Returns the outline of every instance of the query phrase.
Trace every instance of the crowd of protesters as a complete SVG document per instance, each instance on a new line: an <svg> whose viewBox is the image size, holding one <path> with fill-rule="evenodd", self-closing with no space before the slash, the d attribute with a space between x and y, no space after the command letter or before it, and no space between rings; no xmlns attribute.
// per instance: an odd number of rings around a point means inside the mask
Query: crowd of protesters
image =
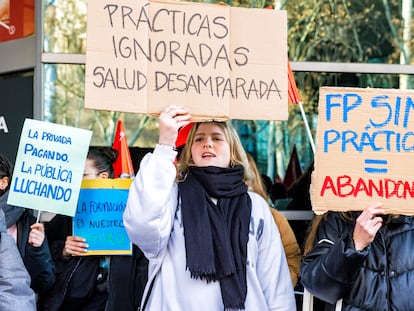
<svg viewBox="0 0 414 311"><path fill-rule="evenodd" d="M302 239L298 240L298 235L281 211L286 210L311 210L309 189L312 166L288 189L285 185L260 173L252 156L245 151L230 121L191 122L191 113L185 108L173 105L164 108L159 117L159 143L142 160L130 187L123 219L126 231L133 245L132 256L84 256L88 249L88 241L72 234L72 218L67 216L57 215L46 223L39 222L30 210L7 203L13 171L11 162L0 154L0 293L0 310L51 310L55 311L78 310L90 311L137 310L283 310L290 311L299 309L294 289L299 285L314 296L318 310L372 311L413 310L414 306L410 294L414 289L414 253L410 250L414 237L414 221L412 216L386 214L381 203L374 202L362 211L346 212L330 212L314 217ZM118 155L116 150L109 148L90 148L86 161L83 179L113 178L113 164ZM185 139L179 137L182 128L186 128ZM184 141L177 150L177 139Z"/></svg>

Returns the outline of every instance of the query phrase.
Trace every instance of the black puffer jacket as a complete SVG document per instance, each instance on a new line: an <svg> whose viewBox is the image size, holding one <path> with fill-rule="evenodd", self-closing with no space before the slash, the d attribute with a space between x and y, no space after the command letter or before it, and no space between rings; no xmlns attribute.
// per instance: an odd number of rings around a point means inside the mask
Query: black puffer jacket
<svg viewBox="0 0 414 311"><path fill-rule="evenodd" d="M62 253L65 243L66 236L71 235L72 231L72 217L61 215L56 215L50 222L45 224L45 230L48 237L56 272L56 281L51 289L46 293L38 296L38 311L65 311L69 310L86 311L99 311L104 310L107 297L107 293L106 289L98 290L97 285L97 281L100 270L100 256L74 256L66 258Z"/></svg>
<svg viewBox="0 0 414 311"><path fill-rule="evenodd" d="M316 297L333 304L339 299L343 298L343 310L352 311L360 310L369 311L414 311L414 241L414 224L413 217L407 216L402 216L391 218L386 216L382 227L369 247L360 252L355 250L352 235L357 213L352 213L354 221L346 221L337 213L328 213L327 217L320 223L313 250L303 258L301 270L301 280L305 288ZM334 306L327 306L326 310L334 310Z"/></svg>
<svg viewBox="0 0 414 311"><path fill-rule="evenodd" d="M136 311L140 305L143 292L148 276L148 261L140 250L134 244L132 256L111 256L109 268L109 276L101 278L102 270L100 266L101 256L86 256L65 258L62 253L65 242L67 236L72 234L72 217L57 214L51 222L45 225L52 251L53 259L55 263L57 279L52 289L44 295L39 295L39 311L64 311L68 310L101 311ZM100 282L105 279L109 282Z"/></svg>

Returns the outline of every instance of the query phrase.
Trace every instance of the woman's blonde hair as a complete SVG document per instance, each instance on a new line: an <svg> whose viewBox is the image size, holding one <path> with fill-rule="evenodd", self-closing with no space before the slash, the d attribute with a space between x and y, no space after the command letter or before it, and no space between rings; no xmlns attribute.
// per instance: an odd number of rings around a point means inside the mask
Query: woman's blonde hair
<svg viewBox="0 0 414 311"><path fill-rule="evenodd" d="M246 182L255 178L248 162L247 156L245 151L241 143L238 135L236 131L230 122L231 121L218 122L220 121L210 121L203 124L208 123L213 124L219 126L223 131L230 148L230 166L242 165L244 170L244 181ZM194 137L199 127L204 122L199 122L194 124L187 138L186 144L180 155L177 165L178 176L179 180L184 179L188 172L190 166L195 166L192 158L191 149L194 142Z"/></svg>
<svg viewBox="0 0 414 311"><path fill-rule="evenodd" d="M267 202L269 201L269 197L265 189L265 186L263 182L262 178L258 169L255 161L251 154L247 153L247 156L250 167L254 175L254 179L247 181L247 184L250 190L257 193L263 197L266 201Z"/></svg>

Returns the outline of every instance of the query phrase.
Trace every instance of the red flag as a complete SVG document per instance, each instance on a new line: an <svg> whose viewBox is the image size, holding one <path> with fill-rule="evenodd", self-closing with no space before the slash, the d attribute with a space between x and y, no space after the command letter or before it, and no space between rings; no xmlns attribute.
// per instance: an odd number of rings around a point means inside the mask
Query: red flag
<svg viewBox="0 0 414 311"><path fill-rule="evenodd" d="M288 96L289 104L294 103L292 104L297 104L301 102L300 98L296 84L293 74L292 70L291 69L290 63L288 60Z"/></svg>
<svg viewBox="0 0 414 311"><path fill-rule="evenodd" d="M273 183L283 183L283 180L277 172L276 175L273 181Z"/></svg>
<svg viewBox="0 0 414 311"><path fill-rule="evenodd" d="M283 182L283 183L288 190L292 184L297 180L299 179L302 174L302 170L299 162L299 158L297 152L296 146L294 145L290 159L288 164Z"/></svg>
<svg viewBox="0 0 414 311"><path fill-rule="evenodd" d="M112 148L118 151L118 156L116 160L113 165L114 173L114 178L130 178L134 177L134 169L132 163L130 152L127 141L126 136L124 129L122 120L118 120L117 123L116 133L115 134L113 143Z"/></svg>

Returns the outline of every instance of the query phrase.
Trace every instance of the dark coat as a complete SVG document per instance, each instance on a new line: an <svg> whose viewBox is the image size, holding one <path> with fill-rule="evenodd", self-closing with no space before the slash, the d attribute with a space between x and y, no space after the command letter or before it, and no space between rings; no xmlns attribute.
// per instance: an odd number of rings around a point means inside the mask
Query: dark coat
<svg viewBox="0 0 414 311"><path fill-rule="evenodd" d="M100 256L75 256L67 258L62 255L65 242L67 236L72 235L72 218L68 216L56 215L50 222L45 224L45 228L49 241L56 272L56 281L53 287L45 295L40 295L38 303L40 311L86 310L91 311L103 311L106 303L107 295L106 290L102 291L97 291L96 287L100 266Z"/></svg>
<svg viewBox="0 0 414 311"><path fill-rule="evenodd" d="M148 261L135 245L132 256L115 255L110 257L109 276L102 279L101 275L105 273L100 266L101 256L90 256L66 258L61 255L67 235L72 235L72 217L57 215L45 228L50 242L54 261L56 266L57 280L51 291L39 298L39 311L65 310L112 311L136 311L140 305L142 295L147 279Z"/></svg>
<svg viewBox="0 0 414 311"><path fill-rule="evenodd" d="M135 245L133 245L133 252L132 256L111 256L108 290L109 297L105 311L117 311L121 310L126 311L136 311L140 306L144 289L148 279L148 261L140 249Z"/></svg>
<svg viewBox="0 0 414 311"><path fill-rule="evenodd" d="M301 269L301 280L305 288L316 297L333 304L339 299L343 298L343 310L386 311L409 311L414 310L414 300L411 295L414 291L414 224L413 217L407 216L400 216L392 218L384 217L384 222L371 245L362 251L356 251L354 245L352 237L355 221L346 221L337 213L328 213L327 218L320 223L315 241L314 249L304 257ZM327 306L326 310L333 310L333 306ZM357 217L358 213L353 213L353 220Z"/></svg>

